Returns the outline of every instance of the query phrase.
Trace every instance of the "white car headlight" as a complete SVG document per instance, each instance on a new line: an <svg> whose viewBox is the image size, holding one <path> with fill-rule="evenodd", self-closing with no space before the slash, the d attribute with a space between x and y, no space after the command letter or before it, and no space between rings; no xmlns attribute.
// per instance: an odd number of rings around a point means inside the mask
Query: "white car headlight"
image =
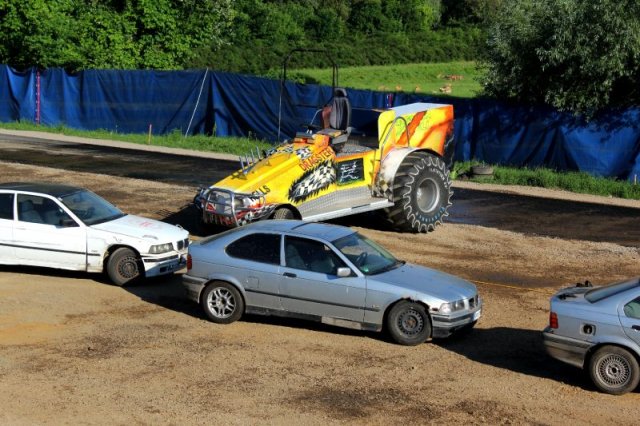
<svg viewBox="0 0 640 426"><path fill-rule="evenodd" d="M173 250L173 246L172 243L166 243L164 244L152 245L149 250L150 255L151 254L159 254L168 252Z"/></svg>

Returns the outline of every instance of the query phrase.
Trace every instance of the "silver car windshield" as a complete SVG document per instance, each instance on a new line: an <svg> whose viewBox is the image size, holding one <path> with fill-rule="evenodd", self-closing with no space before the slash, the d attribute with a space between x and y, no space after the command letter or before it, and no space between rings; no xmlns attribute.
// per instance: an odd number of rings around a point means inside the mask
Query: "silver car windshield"
<svg viewBox="0 0 640 426"><path fill-rule="evenodd" d="M585 299L592 303L595 303L599 301L612 296L636 287L640 287L640 278L635 278L635 279L617 283L603 287L596 288L585 293Z"/></svg>
<svg viewBox="0 0 640 426"><path fill-rule="evenodd" d="M113 220L126 215L116 207L96 194L86 190L82 190L77 192L59 197L59 200L75 214L80 219L88 226Z"/></svg>
<svg viewBox="0 0 640 426"><path fill-rule="evenodd" d="M404 264L404 262L398 260L386 250L371 240L357 233L354 233L331 242L332 244L352 262L360 271L366 275L373 275L393 269Z"/></svg>

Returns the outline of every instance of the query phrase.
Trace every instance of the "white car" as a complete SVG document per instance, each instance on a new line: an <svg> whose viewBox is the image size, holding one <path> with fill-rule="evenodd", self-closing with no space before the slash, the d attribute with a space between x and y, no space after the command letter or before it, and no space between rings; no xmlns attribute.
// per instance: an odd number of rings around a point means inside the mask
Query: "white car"
<svg viewBox="0 0 640 426"><path fill-rule="evenodd" d="M0 187L0 264L38 266L92 272L107 272L111 280L119 286L141 277L149 277L172 273L185 265L189 239L188 232L182 228L155 220L127 214L87 189L65 185L44 183L2 183Z"/></svg>

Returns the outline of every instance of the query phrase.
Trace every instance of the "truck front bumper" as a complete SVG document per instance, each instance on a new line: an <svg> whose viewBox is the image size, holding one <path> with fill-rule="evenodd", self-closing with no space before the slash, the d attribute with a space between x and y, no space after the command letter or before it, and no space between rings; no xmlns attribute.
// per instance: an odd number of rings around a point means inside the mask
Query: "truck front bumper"
<svg viewBox="0 0 640 426"><path fill-rule="evenodd" d="M201 189L194 199L194 204L201 210L202 216L202 221L207 224L214 224L229 227L235 227L244 225L267 217L274 211L276 206L266 204L264 195L242 194L238 194L232 191L225 189L213 187Z"/></svg>

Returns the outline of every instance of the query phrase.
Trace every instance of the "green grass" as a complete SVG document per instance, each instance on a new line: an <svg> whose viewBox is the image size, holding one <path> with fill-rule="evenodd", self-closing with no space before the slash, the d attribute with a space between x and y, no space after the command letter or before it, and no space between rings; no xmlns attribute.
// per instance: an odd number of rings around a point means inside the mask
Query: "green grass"
<svg viewBox="0 0 640 426"><path fill-rule="evenodd" d="M518 185L565 190L570 192L614 197L628 199L640 200L640 185L631 182L618 180L610 178L597 177L581 172L560 172L544 168L522 168L499 166L492 166L494 171L493 177L471 177L470 180L481 183L489 183L507 185ZM468 174L472 166L480 163L476 162L461 162L454 165L452 172L454 176L460 177Z"/></svg>
<svg viewBox="0 0 640 426"><path fill-rule="evenodd" d="M26 122L14 122L10 123L0 123L0 128L17 130L36 131L98 139L108 139L146 145L169 147L200 151L225 153L237 155L244 155L257 146L262 150L273 147L270 143L255 139L231 137L213 137L202 135L197 135L184 137L180 132L175 131L167 135L152 135L150 140L148 134L131 134L117 133L105 130L86 131L69 128L65 126L48 127Z"/></svg>
<svg viewBox="0 0 640 426"><path fill-rule="evenodd" d="M477 67L475 62L465 61L459 62L410 64L379 66L348 67L339 69L339 82L340 87L396 92L419 93L429 95L447 96L463 98L472 98L477 96L482 89L478 79L483 74ZM291 78L301 81L325 84L331 84L332 74L332 69L299 69L291 71ZM440 90L450 84L451 92L447 94ZM463 78L453 80L445 78L449 76L458 76Z"/></svg>

